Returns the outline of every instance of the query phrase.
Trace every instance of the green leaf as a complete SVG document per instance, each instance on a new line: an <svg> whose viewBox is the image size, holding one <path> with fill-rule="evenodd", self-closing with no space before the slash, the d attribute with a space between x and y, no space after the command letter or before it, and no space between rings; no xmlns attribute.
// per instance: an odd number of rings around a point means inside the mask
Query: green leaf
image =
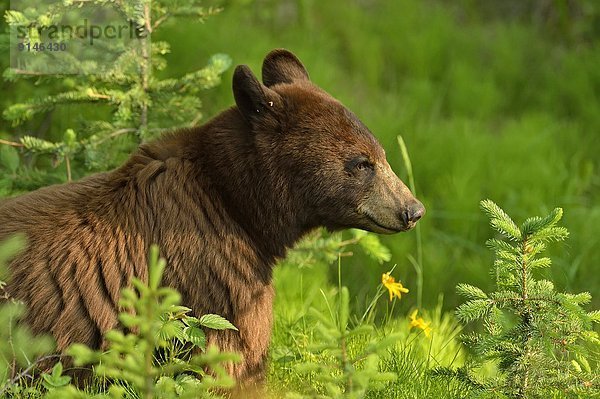
<svg viewBox="0 0 600 399"><path fill-rule="evenodd" d="M212 56L209 60L209 66L213 68L217 74L221 74L227 70L232 64L232 60L230 56L222 53L219 53Z"/></svg>
<svg viewBox="0 0 600 399"><path fill-rule="evenodd" d="M530 240L532 242L545 242L552 241L556 242L565 240L569 235L568 230L563 227L550 227L535 232L531 235Z"/></svg>
<svg viewBox="0 0 600 399"><path fill-rule="evenodd" d="M60 361L53 367L51 375L46 373L42 374L43 381L42 384L46 389L51 390L65 386L71 381L71 376L62 376L63 367Z"/></svg>
<svg viewBox="0 0 600 399"><path fill-rule="evenodd" d="M10 146L2 145L0 148L0 164L11 172L11 174L14 174L18 168L20 164L20 160L18 152L14 147Z"/></svg>
<svg viewBox="0 0 600 399"><path fill-rule="evenodd" d="M533 282L534 283L530 285L530 290L531 290L530 294L541 295L551 295L554 291L554 285L551 281L547 280L540 280Z"/></svg>
<svg viewBox="0 0 600 399"><path fill-rule="evenodd" d="M584 370L588 373L590 373L592 372L592 368L589 362L585 356L579 353L576 353L575 356L580 366L582 366Z"/></svg>
<svg viewBox="0 0 600 399"><path fill-rule="evenodd" d="M227 329L238 330L234 325L227 320L221 316L214 314L206 314L201 316L199 320L199 324L204 327L210 328L216 330L223 330Z"/></svg>
<svg viewBox="0 0 600 399"><path fill-rule="evenodd" d="M95 362L99 359L100 355L85 345L81 344L73 344L67 349L67 354L73 358L74 364L78 366L90 364Z"/></svg>
<svg viewBox="0 0 600 399"><path fill-rule="evenodd" d="M500 251L513 252L517 249L514 246L507 242L502 240L494 239L496 238L491 238L486 241L486 243L487 247L494 251Z"/></svg>
<svg viewBox="0 0 600 399"><path fill-rule="evenodd" d="M157 245L152 245L150 249L149 266L149 271L148 286L151 288L156 289L159 287L162 276L166 263L164 259L159 259L159 249Z"/></svg>
<svg viewBox="0 0 600 399"><path fill-rule="evenodd" d="M30 136L24 136L20 138L21 145L22 143L24 148L32 152L37 153L52 154L56 154L60 149L60 144L53 143L45 140Z"/></svg>
<svg viewBox="0 0 600 399"><path fill-rule="evenodd" d="M206 337L204 331L200 328L193 326L184 328L184 333L187 341L191 342L194 345L204 350L206 349Z"/></svg>
<svg viewBox="0 0 600 399"><path fill-rule="evenodd" d="M52 370L52 376L55 377L59 377L62 373L63 369L62 364L60 361L56 363Z"/></svg>
<svg viewBox="0 0 600 399"><path fill-rule="evenodd" d="M64 134L63 136L63 140L68 147L73 147L76 142L77 138L77 136L76 132L72 129L67 129Z"/></svg>
<svg viewBox="0 0 600 399"><path fill-rule="evenodd" d="M171 340L175 338L184 339L184 326L182 322L178 320L168 320L163 322L157 332L157 337L161 344L165 344Z"/></svg>
<svg viewBox="0 0 600 399"><path fill-rule="evenodd" d="M583 293L573 294L563 294L564 296L574 303L579 305L586 304L590 302L592 298L591 294L588 292L581 292Z"/></svg>
<svg viewBox="0 0 600 399"><path fill-rule="evenodd" d="M600 323L600 310L597 310L590 312L587 314L590 318L592 322L599 323Z"/></svg>
<svg viewBox="0 0 600 399"><path fill-rule="evenodd" d="M22 13L18 11L12 10L8 10L6 11L5 12L5 19L8 25L25 25L29 23L30 22L28 18Z"/></svg>
<svg viewBox="0 0 600 399"><path fill-rule="evenodd" d="M191 312L191 309L187 307L179 305L174 305L170 307L169 312L170 313L172 318L179 319L191 319L193 318L191 316L187 316L187 313Z"/></svg>
<svg viewBox="0 0 600 399"><path fill-rule="evenodd" d="M23 234L19 234L11 237L1 242L0 243L0 281L5 281L8 277L8 272L5 268L5 265L22 250L25 246L27 241Z"/></svg>

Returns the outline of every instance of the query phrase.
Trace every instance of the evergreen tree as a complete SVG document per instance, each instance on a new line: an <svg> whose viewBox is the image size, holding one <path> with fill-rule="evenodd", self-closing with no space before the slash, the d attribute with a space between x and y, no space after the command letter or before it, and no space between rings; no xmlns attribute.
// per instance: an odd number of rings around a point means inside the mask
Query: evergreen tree
<svg viewBox="0 0 600 399"><path fill-rule="evenodd" d="M109 109L112 117L97 121L84 119L77 125L65 130L62 139L55 142L39 137L24 136L17 141L1 140L0 167L7 171L0 187L11 187L0 195L34 188L38 186L72 178L72 172L84 165L89 170L102 170L113 166L121 160L115 154L128 153L142 141L158 135L164 130L197 125L202 117L199 93L220 83L220 75L230 66L231 59L222 53L212 56L205 67L175 79L160 79L156 72L166 68L165 55L169 53L169 43L151 39L164 23L174 18L191 18L201 21L217 13L220 9L202 7L198 1L132 0L121 2L107 2L103 0L94 0L87 2L73 1L53 2L45 7L24 7L20 10L6 10L5 17L14 39L18 28L28 33L20 42L30 47L46 45L48 38L38 33L48 31L50 26L63 26L67 23L78 24L85 14L82 9L91 8L91 12L113 12L135 29L135 34L127 40L100 40L92 46L96 51L91 58L83 59L82 53L71 54L60 52L39 51L28 59L24 70L14 66L5 71L4 76L7 80L28 79L37 85L50 84L56 92L11 105L4 112L2 116L16 126L40 114L47 113L63 105L82 104L104 105L94 108L97 118L99 111ZM56 179L56 174L41 172L23 163L17 155L17 148L29 154L45 154L51 157L53 166L64 164L60 178ZM55 40L75 47L77 38L68 38L65 34ZM47 71L42 64L59 63ZM103 57L104 53L111 55L114 59ZM35 94L46 92L38 88Z"/></svg>
<svg viewBox="0 0 600 399"><path fill-rule="evenodd" d="M459 284L456 291L469 300L457 308L457 315L462 322L480 320L484 328L484 333L473 333L463 336L464 344L478 355L475 363L457 370L438 368L434 373L460 379L474 387L481 397L538 398L549 398L561 392L571 396L587 398L600 394L597 366L600 343L597 333L592 330L592 322L600 322L600 311L587 312L581 307L592 299L590 293L571 294L556 292L553 282L533 276L537 270L550 267L551 259L540 256L549 242L562 241L568 237L567 229L557 225L563 214L562 209L556 208L546 217L534 217L527 219L519 228L503 210L490 200L481 201L482 210L490 217L492 228L502 235L504 239L491 238L487 242L488 247L494 251L496 257L492 271L496 281L496 291L488 294L476 287L466 284ZM485 361L493 361L497 366L497 376L482 380L474 375L473 368Z"/></svg>

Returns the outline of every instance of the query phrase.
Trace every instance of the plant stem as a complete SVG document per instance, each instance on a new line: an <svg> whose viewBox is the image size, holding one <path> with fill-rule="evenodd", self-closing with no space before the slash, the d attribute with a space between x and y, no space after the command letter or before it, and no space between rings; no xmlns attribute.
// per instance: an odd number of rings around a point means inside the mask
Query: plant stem
<svg viewBox="0 0 600 399"><path fill-rule="evenodd" d="M152 334L152 329L148 328L145 335L144 339L148 344L146 345L145 358L145 380L144 395L145 399L153 399L153 396L155 384L153 376L154 371L153 367L154 345L150 345L150 343L154 342L155 337ZM155 314L153 308L154 301L153 303L154 298L145 298L146 304L146 316ZM156 292L152 292L151 292L151 297Z"/></svg>
<svg viewBox="0 0 600 399"><path fill-rule="evenodd" d="M61 358L61 355L55 354L47 355L38 358L25 369L13 377L3 385L0 389L0 395L3 395L9 388L15 384L21 379L25 377L29 377L33 378L29 373L36 367L41 363L47 360Z"/></svg>
<svg viewBox="0 0 600 399"><path fill-rule="evenodd" d="M24 147L24 145L20 143L16 142L9 141L0 139L0 144L3 144L15 147Z"/></svg>
<svg viewBox="0 0 600 399"><path fill-rule="evenodd" d="M422 305L423 279L423 253L421 229L420 224L416 224L415 230L417 247L417 257L416 262L410 261L412 262L417 274L417 307L421 309ZM403 160L407 173L409 181L409 187L414 196L416 195L416 191L413 172L412 165L407 148L402 136L400 135L396 137L400 147Z"/></svg>
<svg viewBox="0 0 600 399"><path fill-rule="evenodd" d="M70 182L72 181L71 170L70 159L68 155L65 155L65 161L67 177L67 181Z"/></svg>
<svg viewBox="0 0 600 399"><path fill-rule="evenodd" d="M338 292L341 292L341 286L342 288L341 281L341 254L338 254Z"/></svg>
<svg viewBox="0 0 600 399"><path fill-rule="evenodd" d="M347 377L345 391L345 393L349 393L353 391L353 386L352 375L348 375L349 365L348 356L347 352L346 333L344 332L341 337L341 354L342 358L341 359L342 371Z"/></svg>
<svg viewBox="0 0 600 399"><path fill-rule="evenodd" d="M528 303L528 295L527 272L528 267L527 260L527 249L528 245L526 236L523 239L521 250L522 258L521 256L522 288L522 297L524 309L522 320L524 326L525 334L523 337L523 345L525 352L521 359L521 360L526 359L529 357L530 351L528 346L531 326L531 316ZM522 360L521 365L523 370L522 373L523 373L518 393L518 398L526 398L526 394L529 384L528 367L523 365Z"/></svg>

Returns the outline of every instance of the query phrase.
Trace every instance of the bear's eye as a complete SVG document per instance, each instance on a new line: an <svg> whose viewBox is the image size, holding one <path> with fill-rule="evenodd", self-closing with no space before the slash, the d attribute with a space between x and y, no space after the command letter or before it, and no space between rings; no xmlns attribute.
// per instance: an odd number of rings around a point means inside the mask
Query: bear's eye
<svg viewBox="0 0 600 399"><path fill-rule="evenodd" d="M360 171L368 170L369 169L373 169L373 164L367 160L360 160L355 166L356 169Z"/></svg>
<svg viewBox="0 0 600 399"><path fill-rule="evenodd" d="M358 156L358 157L350 159L346 162L346 173L352 176L358 172L364 173L366 171L373 170L373 164L367 157L363 156Z"/></svg>
<svg viewBox="0 0 600 399"><path fill-rule="evenodd" d="M350 159L346 162L345 167L346 173L350 176L357 176L359 173L361 176L365 176L365 172L369 172L374 170L374 166L372 162L370 162L368 158L364 156L357 156L357 157Z"/></svg>

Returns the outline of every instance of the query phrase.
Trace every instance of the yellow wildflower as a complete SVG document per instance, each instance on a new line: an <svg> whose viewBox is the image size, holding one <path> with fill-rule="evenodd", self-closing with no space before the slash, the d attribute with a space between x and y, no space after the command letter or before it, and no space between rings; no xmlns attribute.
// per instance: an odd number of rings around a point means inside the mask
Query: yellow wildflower
<svg viewBox="0 0 600 399"><path fill-rule="evenodd" d="M418 309L416 309L409 315L410 321L410 328L412 329L413 327L420 328L424 333L426 337L429 337L431 332L431 327L429 327L430 322L425 322L423 318L419 317L417 319Z"/></svg>
<svg viewBox="0 0 600 399"><path fill-rule="evenodd" d="M395 281L395 278L390 275L390 272L382 274L382 282L383 286L387 289L389 293L390 301L392 301L394 296L397 296L399 300L401 297L401 293L407 293L410 291L402 285L402 283Z"/></svg>

